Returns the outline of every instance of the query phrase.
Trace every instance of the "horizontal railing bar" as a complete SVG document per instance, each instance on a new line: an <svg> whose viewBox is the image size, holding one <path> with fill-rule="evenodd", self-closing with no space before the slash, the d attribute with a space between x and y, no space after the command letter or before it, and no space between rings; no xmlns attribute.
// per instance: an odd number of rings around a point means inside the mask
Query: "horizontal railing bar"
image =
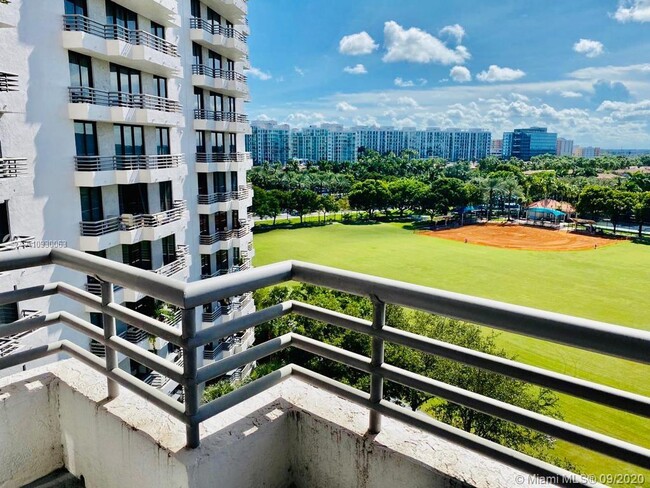
<svg viewBox="0 0 650 488"><path fill-rule="evenodd" d="M102 329L74 316L67 312L60 312L60 320L67 325L83 333L92 339L107 347L111 348L125 355L139 363L164 375L181 384L185 384L183 377L183 369L176 365L118 336L114 336L107 340L104 336Z"/></svg>
<svg viewBox="0 0 650 488"><path fill-rule="evenodd" d="M0 293L0 305L4 305L24 301L53 295L57 293L57 283L48 283L50 284L41 285L9 291L7 292Z"/></svg>
<svg viewBox="0 0 650 488"><path fill-rule="evenodd" d="M292 333L292 346L304 351L323 357L330 360L345 364L353 368L369 373L373 372L370 358L335 347L298 334Z"/></svg>
<svg viewBox="0 0 650 488"><path fill-rule="evenodd" d="M235 274L222 276L186 284L183 308L191 308L205 304L215 302L229 297L241 295L248 292L291 280L291 262L287 261L244 271Z"/></svg>
<svg viewBox="0 0 650 488"><path fill-rule="evenodd" d="M15 352L3 357L0 357L0 370L10 368L43 358L62 351L63 347L63 341L58 341L49 344L38 346L25 350L26 351Z"/></svg>
<svg viewBox="0 0 650 488"><path fill-rule="evenodd" d="M419 412L413 412L384 400L377 404L371 403L368 394L297 365L292 365L292 374L306 382L366 408L375 410L383 415L433 434L512 467L544 478L548 477L557 480L566 479L565 483L554 481L554 485L570 487L580 486L591 487L605 487L594 483L581 481L583 477L535 459L526 455L438 421Z"/></svg>
<svg viewBox="0 0 650 488"><path fill-rule="evenodd" d="M63 349L73 357L106 376L137 395L152 403L159 408L185 424L187 420L184 413L182 404L176 401L156 388L150 386L133 376L129 373L118 368L108 371L106 370L105 361L95 356L79 346L68 341L63 341Z"/></svg>
<svg viewBox="0 0 650 488"><path fill-rule="evenodd" d="M226 337L230 336L281 317L291 312L292 308L291 302L285 302L272 306L250 314L234 319L216 327L212 327L199 331L194 338L189 339L187 343L188 347L199 347Z"/></svg>
<svg viewBox="0 0 650 488"><path fill-rule="evenodd" d="M58 287L59 293L82 304L93 308L98 311L104 312L113 317L127 324L141 329L150 334L161 338L178 346L182 346L181 332L175 328L116 303L112 303L107 306L102 306L101 298L85 291L67 284L59 282Z"/></svg>
<svg viewBox="0 0 650 488"><path fill-rule="evenodd" d="M483 353L459 346L428 338L387 326L380 331L372 329L371 322L304 303L293 302L292 311L302 316L379 338L389 342L412 348L426 353L456 361L541 386L546 387L584 399L639 415L650 417L650 398L566 375L546 370L507 359Z"/></svg>
<svg viewBox="0 0 650 488"><path fill-rule="evenodd" d="M281 351L291 346L292 339L292 335L289 333L282 336L271 339L259 345L247 349L232 356L220 360L212 364L202 367L197 370L196 383L200 384L219 377L230 371Z"/></svg>
<svg viewBox="0 0 650 488"><path fill-rule="evenodd" d="M206 404L200 407L196 416L192 417L191 421L199 423L204 421L261 393L278 384L290 376L292 372L292 366L288 365L283 367L233 391Z"/></svg>
<svg viewBox="0 0 650 488"><path fill-rule="evenodd" d="M60 312L50 313L16 321L9 324L0 325L0 338L35 330L52 325L56 324L60 322Z"/></svg>
<svg viewBox="0 0 650 488"><path fill-rule="evenodd" d="M518 407L435 380L384 363L379 369L381 375L387 380L421 391L486 414L491 416L500 418L588 449L650 470L650 450L609 436L592 431Z"/></svg>
<svg viewBox="0 0 650 488"><path fill-rule="evenodd" d="M650 364L650 332L535 309L426 287L387 279L300 262L292 262L292 276L294 280L361 296L375 296L382 301L452 318L479 324L499 329L643 363Z"/></svg>
<svg viewBox="0 0 650 488"><path fill-rule="evenodd" d="M52 264L51 255L51 249L23 249L0 253L0 272L5 272L14 270L49 265L47 264Z"/></svg>
<svg viewBox="0 0 650 488"><path fill-rule="evenodd" d="M183 308L185 284L180 281L121 263L106 260L99 257L67 249L51 249L51 255L52 263L59 265L91 275L102 281L106 281L139 291L153 297Z"/></svg>

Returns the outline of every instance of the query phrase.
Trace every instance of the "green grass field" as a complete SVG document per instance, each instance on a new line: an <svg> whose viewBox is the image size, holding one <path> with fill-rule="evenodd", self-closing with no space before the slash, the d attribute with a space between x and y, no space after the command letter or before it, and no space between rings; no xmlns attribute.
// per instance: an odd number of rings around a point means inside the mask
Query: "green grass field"
<svg viewBox="0 0 650 488"><path fill-rule="evenodd" d="M289 259L302 260L487 298L643 329L650 330L650 246L627 243L587 251L545 252L509 250L467 244L414 234L401 224L335 225L271 231L255 235L256 266ZM499 340L503 347L520 361L638 393L650 395L650 367L507 333L501 333ZM561 402L565 419L575 424L650 448L650 420L562 395ZM640 473L639 468L559 442L556 454L576 462L586 474ZM650 486L650 471L646 471L646 485L617 485L622 486Z"/></svg>

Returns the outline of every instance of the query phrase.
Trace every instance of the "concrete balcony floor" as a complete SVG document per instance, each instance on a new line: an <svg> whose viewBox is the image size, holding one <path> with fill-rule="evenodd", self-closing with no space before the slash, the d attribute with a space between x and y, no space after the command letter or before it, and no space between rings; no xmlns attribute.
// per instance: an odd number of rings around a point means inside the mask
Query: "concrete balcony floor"
<svg viewBox="0 0 650 488"><path fill-rule="evenodd" d="M76 360L68 360L0 379L0 486L7 488L22 486L63 467L79 478L83 476L86 487L268 487L272 488L405 487L511 487L533 486L528 475L440 438L388 418L383 419L382 432L374 437L367 434L368 418L367 410L293 377L201 424L201 447L193 450L186 449L185 426L144 400L124 390L116 400L106 401L106 379Z"/></svg>

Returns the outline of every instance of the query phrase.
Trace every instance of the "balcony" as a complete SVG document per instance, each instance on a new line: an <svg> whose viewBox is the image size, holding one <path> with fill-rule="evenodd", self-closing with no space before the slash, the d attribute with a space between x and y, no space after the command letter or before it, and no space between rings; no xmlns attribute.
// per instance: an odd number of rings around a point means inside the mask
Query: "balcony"
<svg viewBox="0 0 650 488"><path fill-rule="evenodd" d="M204 65L192 65L192 85L211 90L217 90L222 93L234 97L248 97L249 93L246 76L235 71L229 71L218 69L214 69Z"/></svg>
<svg viewBox="0 0 650 488"><path fill-rule="evenodd" d="M246 293L244 294L228 300L230 300L227 305L223 305L219 302L212 304L212 311L208 312L203 312L202 317L202 321L207 325L217 325L227 319L233 319L245 315L252 310L248 308L254 303L252 293ZM225 272L208 276L202 276L202 279L208 279L228 274L229 270Z"/></svg>
<svg viewBox="0 0 650 488"><path fill-rule="evenodd" d="M206 0L204 3L209 7L217 11L235 23L240 19L243 20L248 13L248 0Z"/></svg>
<svg viewBox="0 0 650 488"><path fill-rule="evenodd" d="M75 185L80 187L105 186L119 184L146 183L157 183L163 181L169 181L181 178L187 174L187 168L182 154L175 154L171 155L95 156L75 156Z"/></svg>
<svg viewBox="0 0 650 488"><path fill-rule="evenodd" d="M195 167L197 172L205 173L216 172L225 172L241 170L251 170L253 163L250 153L246 152L214 153L209 153L201 152L196 154L196 163Z"/></svg>
<svg viewBox="0 0 650 488"><path fill-rule="evenodd" d="M233 28L229 28L200 18L190 18L190 36L191 40L209 49L216 51L225 56L236 61L243 61L248 53L247 36Z"/></svg>
<svg viewBox="0 0 650 488"><path fill-rule="evenodd" d="M243 114L231 112L216 111L199 109L194 109L194 130L221 131L243 133L249 133L251 131L247 116Z"/></svg>
<svg viewBox="0 0 650 488"><path fill-rule="evenodd" d="M0 72L0 92L10 92L18 90L18 75L4 72Z"/></svg>
<svg viewBox="0 0 650 488"><path fill-rule="evenodd" d="M173 261L156 269L150 271L162 276L173 278L182 281L187 281L189 278L189 270L191 263L188 247L184 245L178 245L176 251L176 259ZM137 290L131 289L124 289L123 301L134 303L139 301L146 296Z"/></svg>
<svg viewBox="0 0 650 488"><path fill-rule="evenodd" d="M0 158L0 179L5 178L13 178L21 176L27 174L27 158Z"/></svg>
<svg viewBox="0 0 650 488"><path fill-rule="evenodd" d="M199 214L212 214L218 212L225 212L233 210L237 210L241 213L246 213L247 209L252 205L252 186L240 186L238 190L227 192L219 192L207 194L199 194L197 198Z"/></svg>
<svg viewBox="0 0 650 488"><path fill-rule="evenodd" d="M172 26L179 27L181 21L178 12L178 0L120 0L120 4L133 11L137 12L145 17L165 26Z"/></svg>
<svg viewBox="0 0 650 488"><path fill-rule="evenodd" d="M246 225L239 228L221 231L210 234L200 236L200 246L199 250L200 254L213 254L220 250L228 250L233 247L246 247L248 242L252 240L252 234L250 226ZM246 241L246 245L240 244L244 241Z"/></svg>
<svg viewBox="0 0 650 488"><path fill-rule="evenodd" d="M85 251L98 251L122 244L133 244L144 240L149 241L154 241L178 232L184 228L187 218L187 207L185 201L174 201L172 209L152 214L124 214L99 221L80 223L80 232L81 236L80 243L81 249Z"/></svg>
<svg viewBox="0 0 650 488"><path fill-rule="evenodd" d="M0 411L0 424L21 426L4 432L3 444L12 448L0 450L0 483L21 486L63 465L76 476L84 476L87 486L129 486L145 472L157 474L158 486L202 486L202 480L217 480L225 486L289 486L332 487L363 486L490 486L502 488L540 484L594 486L589 480L398 405L383 397L383 382L390 381L621 461L626 466L650 469L650 450L567 422L542 415L385 363L383 350L386 342L482 369L646 418L650 416L650 398L500 357L485 354L390 327L385 322L387 303L414 309L646 365L650 363L650 332L588 320L301 262L285 262L194 283L184 283L70 249L40 249L1 254L0 272L49 265L96 276L101 280L134 289L183 309L182 332L109 301L105 303L63 282L13 290L0 294L2 304L60 294L171 342L184 350L183 367L119 339L113 327L104 330L65 311L51 310L45 315L0 326L0 337L62 324L106 346L106 361L65 339L0 357L0 369L14 368L53 355L68 354L74 359L1 380L3 407ZM374 312L372 322L297 301L281 303L220 325L197 330L195 319L199 307L241 293L294 280L372 299ZM291 313L356 332L373 339L369 357L291 332L207 365L200 365L201 348ZM224 396L200 405L200 385L288 348L294 348L356 370L369 379L369 394L295 364L289 364ZM118 352L182 385L184 405L115 366ZM138 459L137 463L120 463L123 459ZM258 469L249 469L253 458Z"/></svg>
<svg viewBox="0 0 650 488"><path fill-rule="evenodd" d="M85 120L98 122L121 123L156 126L184 126L184 118L181 112L181 106L178 101L147 94L106 91L88 87L69 87L69 101L68 110L70 118L74 120Z"/></svg>
<svg viewBox="0 0 650 488"><path fill-rule="evenodd" d="M136 69L164 76L180 76L181 66L177 46L148 32L140 30L130 30L118 25L105 25L82 15L63 15L63 47L110 62L115 62Z"/></svg>

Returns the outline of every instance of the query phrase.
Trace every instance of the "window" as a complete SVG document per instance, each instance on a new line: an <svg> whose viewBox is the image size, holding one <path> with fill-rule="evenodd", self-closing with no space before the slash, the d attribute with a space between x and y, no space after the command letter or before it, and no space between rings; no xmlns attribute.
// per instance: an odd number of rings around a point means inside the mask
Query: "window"
<svg viewBox="0 0 650 488"><path fill-rule="evenodd" d="M173 233L172 235L165 237L161 240L162 242L163 265L169 264L176 260L176 242L175 237L176 237Z"/></svg>
<svg viewBox="0 0 650 488"><path fill-rule="evenodd" d="M191 16L197 18L201 18L201 3L197 0L191 0Z"/></svg>
<svg viewBox="0 0 650 488"><path fill-rule="evenodd" d="M208 186L207 174L205 173L198 173L197 178L198 176L198 193L201 195L206 195L209 193Z"/></svg>
<svg viewBox="0 0 650 488"><path fill-rule="evenodd" d="M130 245L122 245L123 263L145 270L152 270L151 249L151 242L147 241L143 241L139 243Z"/></svg>
<svg viewBox="0 0 650 488"><path fill-rule="evenodd" d="M10 227L9 216L8 201L3 201L5 202L0 202L0 240L4 239L7 236L11 236L11 231Z"/></svg>
<svg viewBox="0 0 650 488"><path fill-rule="evenodd" d="M129 185L118 185L118 191L120 210L120 214L148 214L149 212L147 185L145 184L131 184Z"/></svg>
<svg viewBox="0 0 650 488"><path fill-rule="evenodd" d="M216 215L216 227L217 231L225 231L227 228L227 213L225 212L217 212Z"/></svg>
<svg viewBox="0 0 650 488"><path fill-rule="evenodd" d="M212 149L212 153L218 153L222 154L225 152L224 137L224 133L218 132L212 132L211 135Z"/></svg>
<svg viewBox="0 0 650 488"><path fill-rule="evenodd" d="M211 8L207 8L207 19L213 26L217 26L221 24L221 16L213 10Z"/></svg>
<svg viewBox="0 0 650 488"><path fill-rule="evenodd" d="M111 89L113 91L132 94L141 94L141 80L140 71L114 64L111 63L110 67Z"/></svg>
<svg viewBox="0 0 650 488"><path fill-rule="evenodd" d="M228 133L229 145L229 152L232 153L236 153L237 151L237 138L236 134L232 133Z"/></svg>
<svg viewBox="0 0 650 488"><path fill-rule="evenodd" d="M169 135L169 128L156 127L157 151L157 155L167 155L171 154L170 150Z"/></svg>
<svg viewBox="0 0 650 488"><path fill-rule="evenodd" d="M209 216L207 215L201 214L200 216L199 214L200 231L200 235L210 235Z"/></svg>
<svg viewBox="0 0 650 488"><path fill-rule="evenodd" d="M205 131L196 131L196 152L199 153L206 153L205 135Z"/></svg>
<svg viewBox="0 0 650 488"><path fill-rule="evenodd" d="M138 30L137 15L136 13L128 9L109 0L107 0L106 5L107 19L106 23L110 25L117 25L130 30Z"/></svg>
<svg viewBox="0 0 650 488"><path fill-rule="evenodd" d="M74 52L69 52L69 63L70 81L72 87L93 87L92 68L91 57Z"/></svg>
<svg viewBox="0 0 650 488"><path fill-rule="evenodd" d="M162 39L165 39L165 30L164 26L153 21L151 21L151 31L150 29L151 34Z"/></svg>
<svg viewBox="0 0 650 488"><path fill-rule="evenodd" d="M222 67L222 59L220 55L212 51L208 51L208 66L218 72ZM218 73L215 74L218 75Z"/></svg>
<svg viewBox="0 0 650 488"><path fill-rule="evenodd" d="M216 192L220 192L222 193L227 191L226 188L226 173L224 172L216 172L214 173L213 174L213 180L215 191Z"/></svg>
<svg viewBox="0 0 650 488"><path fill-rule="evenodd" d="M229 269L228 262L228 251L226 250L221 250L216 253L217 262L217 269L220 271L226 271Z"/></svg>
<svg viewBox="0 0 650 488"><path fill-rule="evenodd" d="M227 64L227 70L231 72L235 71L235 63L233 60L227 59L226 66Z"/></svg>
<svg viewBox="0 0 650 488"><path fill-rule="evenodd" d="M229 112L234 113L236 112L236 99L233 97L227 97L228 109Z"/></svg>
<svg viewBox="0 0 650 488"><path fill-rule="evenodd" d="M90 323L95 326L100 328L103 329L103 313L91 312L89 313L90 317Z"/></svg>
<svg viewBox="0 0 650 488"><path fill-rule="evenodd" d="M114 128L115 154L119 156L138 155L144 155L145 153L143 127L139 126L119 125L115 124Z"/></svg>
<svg viewBox="0 0 650 488"><path fill-rule="evenodd" d="M76 15L87 16L87 5L86 0L65 0L65 15Z"/></svg>
<svg viewBox="0 0 650 488"><path fill-rule="evenodd" d="M238 188L238 173L236 172L231 172L231 187L232 191L236 191Z"/></svg>
<svg viewBox="0 0 650 488"><path fill-rule="evenodd" d="M195 101L194 106L195 110L200 110L200 111L204 110L203 94L203 90L199 88L194 88L194 95Z"/></svg>
<svg viewBox="0 0 650 488"><path fill-rule="evenodd" d="M154 86L154 94L159 97L164 98L168 98L167 82L166 78L159 76L155 75L153 76Z"/></svg>
<svg viewBox="0 0 650 488"><path fill-rule="evenodd" d="M102 194L101 187L81 187L80 190L82 221L85 222L95 222L103 220L103 215Z"/></svg>
<svg viewBox="0 0 650 488"><path fill-rule="evenodd" d="M203 255L202 253L201 258L201 274L204 276L209 276L212 274L211 269L211 256L209 255Z"/></svg>
<svg viewBox="0 0 650 488"><path fill-rule="evenodd" d="M95 122L82 122L74 121L75 133L76 155L79 156L98 156L98 147Z"/></svg>
<svg viewBox="0 0 650 488"><path fill-rule="evenodd" d="M240 229L241 227L239 220L239 211L235 210L233 210L231 214L232 218L233 225L233 229Z"/></svg>
<svg viewBox="0 0 650 488"><path fill-rule="evenodd" d="M233 250L233 263L238 266L242 264L242 260L241 256L240 249L239 247L234 247Z"/></svg>
<svg viewBox="0 0 650 488"><path fill-rule="evenodd" d="M18 303L8 303L10 304L0 305L0 325L4 325L9 324L18 320Z"/></svg>
<svg viewBox="0 0 650 488"><path fill-rule="evenodd" d="M192 43L193 60L193 64L196 65L202 65L203 63L203 51L202 47L198 44L196 43Z"/></svg>
<svg viewBox="0 0 650 488"><path fill-rule="evenodd" d="M159 183L160 202L160 207L161 211L171 210L173 206L172 183L171 181L165 181Z"/></svg>
<svg viewBox="0 0 650 488"><path fill-rule="evenodd" d="M209 110L217 112L223 112L223 96L217 93L210 92L209 99Z"/></svg>

